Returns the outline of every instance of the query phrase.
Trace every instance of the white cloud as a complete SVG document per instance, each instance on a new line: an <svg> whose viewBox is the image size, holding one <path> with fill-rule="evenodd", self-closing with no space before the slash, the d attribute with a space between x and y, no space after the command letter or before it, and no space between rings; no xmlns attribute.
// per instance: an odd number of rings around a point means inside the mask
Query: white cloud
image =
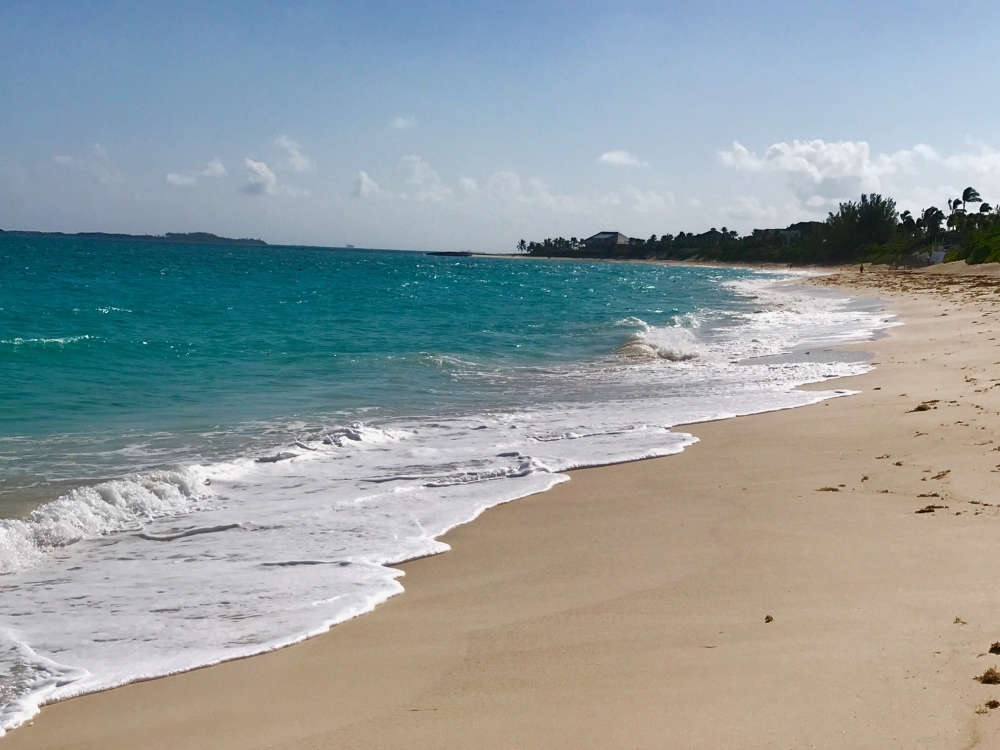
<svg viewBox="0 0 1000 750"><path fill-rule="evenodd" d="M197 173L198 176L207 177L221 177L227 175L227 170L221 161L216 158L209 162L204 169Z"/></svg>
<svg viewBox="0 0 1000 750"><path fill-rule="evenodd" d="M626 190L634 201L633 210L643 213L648 213L666 210L675 204L675 199L672 193L659 194L653 191L644 191L631 187Z"/></svg>
<svg viewBox="0 0 1000 750"><path fill-rule="evenodd" d="M755 153L751 153L748 149L738 142L734 142L731 151L720 150L718 154L723 164L740 170L749 171L761 171L764 167L764 161L758 158Z"/></svg>
<svg viewBox="0 0 1000 750"><path fill-rule="evenodd" d="M390 196L380 188L379 184L364 171L359 171L355 181L355 186L352 195L357 198L386 197Z"/></svg>
<svg viewBox="0 0 1000 750"><path fill-rule="evenodd" d="M607 151L598 158L599 163L615 166L648 167L647 163L641 161L627 151L623 150Z"/></svg>
<svg viewBox="0 0 1000 750"><path fill-rule="evenodd" d="M306 197L310 195L310 191L279 183L277 177L273 171L263 162L247 158L245 162L247 182L240 191L249 195L272 195L281 194L296 197Z"/></svg>
<svg viewBox="0 0 1000 750"><path fill-rule="evenodd" d="M873 157L868 143L863 141L826 142L822 140L796 141L790 143L774 143L759 157L738 142L734 142L732 149L718 152L722 163L738 170L753 172L769 171L783 174L799 200L807 205L818 208L825 205L856 196L859 192L872 192L882 190L884 177L901 172L916 173L915 156L931 161L938 156L930 146L919 144L910 150L903 150L888 154L882 153Z"/></svg>
<svg viewBox="0 0 1000 750"><path fill-rule="evenodd" d="M403 130L415 127L416 121L414 117L410 116L397 116L391 120L389 127L395 129Z"/></svg>
<svg viewBox="0 0 1000 750"><path fill-rule="evenodd" d="M107 162L106 158L108 153L107 149L95 143L93 149L93 153L80 158L63 154L52 156L53 163L66 168L71 172L82 173L102 184L117 183L124 183L124 177Z"/></svg>
<svg viewBox="0 0 1000 750"><path fill-rule="evenodd" d="M516 173L502 169L490 175L485 186L485 192L490 196L503 199L521 201L527 200L520 178Z"/></svg>
<svg viewBox="0 0 1000 750"><path fill-rule="evenodd" d="M454 191L444 183L437 172L418 156L410 155L400 161L399 170L405 184L410 190L391 191L384 189L365 171L359 171L355 179L355 185L351 195L360 198L381 197L385 198L410 199L418 201L442 202L453 197ZM477 191L476 181L465 177L458 185L467 193L473 193Z"/></svg>
<svg viewBox="0 0 1000 750"><path fill-rule="evenodd" d="M537 206L557 213L574 213L581 210L581 200L574 196L554 193L544 181L533 177L525 183L516 173L506 170L500 170L490 175L479 193L481 197L493 203L522 204Z"/></svg>
<svg viewBox="0 0 1000 750"><path fill-rule="evenodd" d="M257 161L247 158L245 164L247 171L247 183L242 189L243 192L250 195L273 194L277 192L278 183L276 175L267 167L266 163Z"/></svg>
<svg viewBox="0 0 1000 750"><path fill-rule="evenodd" d="M723 207L722 213L730 217L742 220L775 222L778 216L778 210L772 205L764 205L755 197L740 196L735 199L734 205Z"/></svg>
<svg viewBox="0 0 1000 750"><path fill-rule="evenodd" d="M302 144L292 140L286 135L281 135L275 141L275 145L285 150L288 155L288 166L293 170L299 172L309 171L315 168L311 159L302 153Z"/></svg>
<svg viewBox="0 0 1000 750"><path fill-rule="evenodd" d="M972 143L976 148L975 152L960 153L944 159L944 164L957 171L968 170L980 175L1000 176L1000 151L981 143Z"/></svg>
<svg viewBox="0 0 1000 750"><path fill-rule="evenodd" d="M176 173L168 173L166 178L169 183L176 186L191 186L196 184L197 180L194 176Z"/></svg>
<svg viewBox="0 0 1000 750"><path fill-rule="evenodd" d="M226 175L227 171L222 162L216 158L209 162L204 169L183 173L171 173L167 174L166 178L169 183L176 186L186 187L195 185L200 177L211 178L218 178Z"/></svg>
<svg viewBox="0 0 1000 750"><path fill-rule="evenodd" d="M555 193L545 182L536 178L524 180L516 173L506 170L496 171L481 181L466 176L457 182L458 193L443 181L435 170L418 156L412 155L402 159L399 168L406 189L391 191L385 189L365 171L358 172L352 193L355 198L388 198L439 203L443 205L462 206L462 210L476 211L476 207L487 210L493 216L507 214L516 206L540 208L555 213L581 213L589 208L619 205L619 199L613 194L596 199L588 199L578 196ZM658 200L666 202L667 197L643 194L637 201L651 204Z"/></svg>
<svg viewBox="0 0 1000 750"><path fill-rule="evenodd" d="M405 176L405 182L416 190L412 197L420 201L442 201L452 196L452 190L442 182L437 172L418 156L412 155L403 158L400 165L400 170Z"/></svg>
<svg viewBox="0 0 1000 750"><path fill-rule="evenodd" d="M717 154L721 162L751 178L745 189L735 193L717 209L723 217L743 220L749 225L781 224L820 216L836 209L838 202L857 199L861 193L880 192L895 199L900 210L909 210L916 213L929 205L946 206L947 200L959 196L965 186L973 185L991 205L1000 193L1000 148L970 139L957 150L947 153L923 142L910 148L891 152L874 152L866 141L798 141L775 143L761 153L752 151L738 142Z"/></svg>
<svg viewBox="0 0 1000 750"><path fill-rule="evenodd" d="M575 196L562 194L556 194L552 192L549 186L539 179L534 178L529 181L530 191L528 195L528 200L551 211L566 213L577 213L581 211L581 200Z"/></svg>

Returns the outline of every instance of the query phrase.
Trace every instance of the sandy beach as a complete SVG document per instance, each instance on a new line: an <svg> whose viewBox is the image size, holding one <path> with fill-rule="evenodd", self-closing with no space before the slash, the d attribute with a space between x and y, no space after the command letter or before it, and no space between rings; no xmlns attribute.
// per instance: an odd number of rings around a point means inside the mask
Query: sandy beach
<svg viewBox="0 0 1000 750"><path fill-rule="evenodd" d="M843 271L815 282L889 300L902 323L885 338L856 347L875 354L870 374L812 386L860 391L815 406L687 427L701 441L677 456L574 472L571 481L544 493L501 506L445 536L453 551L404 564L406 593L318 638L276 652L58 703L0 741L0 748L580 748L1000 748L1000 710L985 707L1000 691L973 679L1000 661L989 649L1000 637L1000 419L1000 344L997 340L1000 283L995 269L954 265L925 272Z"/></svg>

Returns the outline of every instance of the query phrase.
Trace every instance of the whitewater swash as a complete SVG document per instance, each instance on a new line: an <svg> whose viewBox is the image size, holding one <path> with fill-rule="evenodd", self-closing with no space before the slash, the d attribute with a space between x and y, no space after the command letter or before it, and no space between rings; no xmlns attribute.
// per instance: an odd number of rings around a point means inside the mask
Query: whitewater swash
<svg viewBox="0 0 1000 750"><path fill-rule="evenodd" d="M588 289L601 280L615 292L623 274L636 284L642 308L604 310L587 343L599 337L606 354L566 358L565 349L517 366L479 359L470 351L425 353L419 361L437 376L442 369L461 398L442 405L441 389L429 387L398 413L345 421L275 419L210 431L220 448L213 457L204 428L174 427L170 436L131 433L126 450L76 451L105 473L111 461L153 458L166 465L123 473L116 479L86 482L23 518L3 521L4 616L4 725L9 729L31 716L42 702L259 652L297 641L365 611L402 590L393 563L446 550L436 537L493 505L544 490L565 479L565 470L678 452L693 439L670 426L801 405L844 392L810 393L792 390L796 385L865 371L864 358L839 358L811 351L836 343L864 340L891 321L879 308L774 285L778 277L739 271L630 268L594 271ZM426 263L434 274L480 295L484 277L509 273L506 261L482 261L471 278L455 277L455 262L390 257L389 264ZM33 435L23 457L39 466L38 445L73 441L73 437ZM701 294L699 307L667 304L698 285L716 295ZM581 273L568 262L543 281L550 286ZM518 404L505 408L493 389L516 391ZM560 295L563 317L570 319L579 300ZM632 345L654 356L623 356L614 350ZM421 269L406 265L401 285L420 278ZM541 323L534 310L520 309L527 327ZM143 310L137 300L119 300L119 310ZM4 341L70 337L7 335ZM74 343L53 345L57 354L71 353ZM115 442L103 434L79 444ZM88 333L106 343L112 330ZM55 468L69 475L75 467L57 463ZM454 330L439 332L454 341Z"/></svg>

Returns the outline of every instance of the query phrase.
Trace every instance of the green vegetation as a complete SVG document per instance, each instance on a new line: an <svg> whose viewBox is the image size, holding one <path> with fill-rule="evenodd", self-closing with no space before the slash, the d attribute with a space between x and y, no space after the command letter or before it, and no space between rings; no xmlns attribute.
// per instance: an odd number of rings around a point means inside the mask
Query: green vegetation
<svg viewBox="0 0 1000 750"><path fill-rule="evenodd" d="M551 238L538 242L519 241L517 252L544 257L638 259L705 260L727 262L814 264L883 263L905 266L916 266L929 264L932 252L944 253L946 262L964 260L968 263L1000 262L1000 204L995 208L984 202L976 190L970 186L964 190L962 196L948 201L948 213L933 205L914 216L909 210L899 213L894 200L878 194L862 195L859 201L845 201L822 222L801 222L782 229L755 229L744 237L724 227L699 234L655 235L646 240L633 239L627 244L599 244L573 238Z"/></svg>

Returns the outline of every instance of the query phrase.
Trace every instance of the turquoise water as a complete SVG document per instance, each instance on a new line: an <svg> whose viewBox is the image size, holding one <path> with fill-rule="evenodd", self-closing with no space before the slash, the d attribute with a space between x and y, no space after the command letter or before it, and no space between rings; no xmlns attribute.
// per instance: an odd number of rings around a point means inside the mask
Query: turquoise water
<svg viewBox="0 0 1000 750"><path fill-rule="evenodd" d="M404 591L394 562L448 550L438 537L490 507L566 482L568 469L677 453L695 441L677 425L808 404L848 392L795 390L799 384L865 372L865 362L823 353L832 344L867 340L890 320L876 307L783 284L791 276L731 269L437 256L315 248L184 246L76 239L23 239L0 235L0 707L0 734L34 716L40 703L277 648L323 631Z"/></svg>
<svg viewBox="0 0 1000 750"><path fill-rule="evenodd" d="M619 322L633 316L655 327L702 308L742 310L750 301L717 284L719 280L746 277L748 272L639 265L435 257L422 254L282 247L169 246L119 241L0 238L0 479L5 497L39 483L107 477L186 458L234 455L250 445L278 441L282 423L408 414L437 414L538 403L564 396L567 384L552 383L553 367L598 361L629 340L635 328Z"/></svg>

